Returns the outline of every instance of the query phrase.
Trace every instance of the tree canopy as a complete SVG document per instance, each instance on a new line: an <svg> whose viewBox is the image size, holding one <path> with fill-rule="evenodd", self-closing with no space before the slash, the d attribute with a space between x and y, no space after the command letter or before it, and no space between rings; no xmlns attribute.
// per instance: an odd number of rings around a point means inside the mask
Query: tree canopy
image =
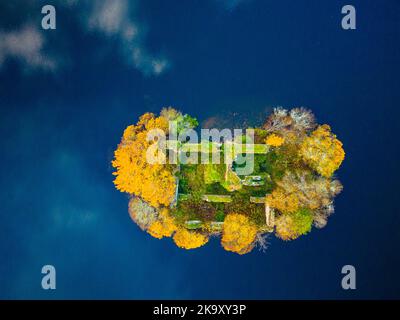
<svg viewBox="0 0 400 320"><path fill-rule="evenodd" d="M159 129L168 132L168 122L166 118L162 117L157 117L153 114L147 113L142 116L137 124L128 126L124 132L122 140L114 154L115 158L112 162L113 167L116 168L114 184L118 190L132 194L140 197L154 207L169 206L173 199L175 192L176 186L173 166L166 164L150 164L147 160L147 151L152 144L157 142L148 141L148 132L153 129Z"/></svg>
<svg viewBox="0 0 400 320"><path fill-rule="evenodd" d="M325 177L331 177L334 172L339 168L345 156L345 153L343 149L342 144L331 131L330 125L322 125L317 128L310 136L305 139L301 146L300 153L306 162L307 163L320 174Z"/></svg>
<svg viewBox="0 0 400 320"><path fill-rule="evenodd" d="M303 208L289 214L281 215L276 219L276 233L278 237L284 240L293 240L297 238L302 235L307 234L311 229L313 221L312 211L308 209Z"/></svg>
<svg viewBox="0 0 400 320"><path fill-rule="evenodd" d="M235 252L239 254L244 254L249 252L254 246L254 241L256 237L257 233L257 227L251 223L248 217L242 214L231 213L226 216L223 227L221 243L225 250Z"/></svg>
<svg viewBox="0 0 400 320"><path fill-rule="evenodd" d="M274 109L262 126L254 129L254 138L245 134L235 138L233 144L247 143L246 147L227 162L211 163L182 163L180 156L178 163L168 163L172 150L169 146L184 147L186 142L176 137L199 125L197 119L168 106L161 110L160 114L144 113L135 124L129 125L124 131L120 142L114 153L112 165L115 169L115 186L118 190L129 194L129 215L139 227L153 237L159 239L171 237L176 246L186 250L198 248L206 244L211 236L221 236L221 246L226 250L240 255L248 253L256 247L265 249L267 236L273 233L284 241L294 240L309 233L313 226L323 229L334 210L334 198L344 189L335 174L345 157L343 145L332 131L329 125L318 125L312 112L302 107L289 110L279 107ZM214 152L224 156L223 143L213 143L209 141L198 141L210 147L209 160ZM245 175L238 170L248 162L253 160L253 173ZM189 143L185 150L196 150L201 144ZM164 161L158 162L149 161L149 151L153 157ZM247 153L253 156L243 162L239 160ZM253 148L247 149L248 143L255 143Z"/></svg>
<svg viewBox="0 0 400 320"><path fill-rule="evenodd" d="M202 246L208 242L208 237L205 235L198 232L190 231L184 228L179 228L176 232L173 237L173 239L176 245L181 248L186 249L194 249Z"/></svg>

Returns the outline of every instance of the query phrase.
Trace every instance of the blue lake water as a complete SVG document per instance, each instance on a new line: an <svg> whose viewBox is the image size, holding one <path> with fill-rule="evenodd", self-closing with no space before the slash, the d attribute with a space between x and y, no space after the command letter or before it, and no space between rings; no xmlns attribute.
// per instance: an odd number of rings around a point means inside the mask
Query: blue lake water
<svg viewBox="0 0 400 320"><path fill-rule="evenodd" d="M400 51L400 1L352 0L357 12L357 30L345 31L341 27L343 1L278 1L244 0L231 3L221 0L166 2L168 1L140 1L134 18L146 32L141 44L150 53L159 53L169 61L168 68L160 74L147 76L133 63L127 61L118 36L108 38L97 32L84 31L81 22L88 14L84 9L59 7L57 14L57 30L48 31L46 51L59 61L59 68L53 72L33 70L23 65L22 57L1 62L0 75L0 141L2 149L0 191L0 298L57 299L61 298L162 299L222 298L227 299L400 298L400 234L399 183ZM251 118L276 106L305 106L312 109L320 123L328 123L344 144L346 159L337 174L345 188L335 201L336 211L325 228L289 243L270 237L270 248L264 253L258 251L242 256L223 251L217 238L198 250L189 251L178 249L170 239L157 240L144 233L131 221L127 212L128 197L114 189L110 162L123 130L146 111L156 112L171 105L204 121L212 116ZM0 4L0 29L5 32L24 24L25 19L40 24L40 2L23 9L16 4ZM57 289L46 291L41 288L41 267L47 264L55 265L57 272ZM349 263L357 269L357 290L344 291L341 287L341 268Z"/></svg>

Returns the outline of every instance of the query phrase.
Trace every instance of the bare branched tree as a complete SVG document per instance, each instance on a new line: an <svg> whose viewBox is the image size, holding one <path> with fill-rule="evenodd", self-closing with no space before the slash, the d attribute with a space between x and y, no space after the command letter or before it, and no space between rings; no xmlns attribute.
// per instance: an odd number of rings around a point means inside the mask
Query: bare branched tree
<svg viewBox="0 0 400 320"><path fill-rule="evenodd" d="M144 201L138 197L132 197L129 203L129 212L130 216L135 223L143 230L147 230L152 223L158 219L158 214L157 210Z"/></svg>
<svg viewBox="0 0 400 320"><path fill-rule="evenodd" d="M320 229L325 227L326 226L328 217L334 213L334 206L332 201L330 204L316 211L315 211L313 219L314 221L314 226Z"/></svg>
<svg viewBox="0 0 400 320"><path fill-rule="evenodd" d="M278 186L285 190L285 194L295 194L303 206L310 208L313 210L315 209L327 207L332 203L332 198L340 192L342 188L340 182L337 180L331 181L324 177L318 177L311 180L307 172L300 172L296 173L292 172L287 172L281 181L277 182Z"/></svg>
<svg viewBox="0 0 400 320"><path fill-rule="evenodd" d="M289 125L290 125L290 118L288 115L288 110L281 107L276 107L278 108L274 108L274 110L272 114L268 117L263 127L268 131L273 132L275 132L283 129Z"/></svg>
<svg viewBox="0 0 400 320"><path fill-rule="evenodd" d="M283 133L286 131L290 131L300 133L304 133L309 131L315 128L316 124L315 117L311 111L307 109L302 107L293 109L289 111L281 107L276 107L273 112L268 118L264 125L264 129L270 132L278 132Z"/></svg>
<svg viewBox="0 0 400 320"><path fill-rule="evenodd" d="M269 244L268 240L269 234L265 233L266 234L258 233L257 233L255 241L256 245L260 251L265 252L268 248Z"/></svg>
<svg viewBox="0 0 400 320"><path fill-rule="evenodd" d="M293 122L293 128L298 131L308 131L313 129L317 126L316 125L315 117L311 111L302 107L299 108L295 108L290 111L290 117L292 118Z"/></svg>

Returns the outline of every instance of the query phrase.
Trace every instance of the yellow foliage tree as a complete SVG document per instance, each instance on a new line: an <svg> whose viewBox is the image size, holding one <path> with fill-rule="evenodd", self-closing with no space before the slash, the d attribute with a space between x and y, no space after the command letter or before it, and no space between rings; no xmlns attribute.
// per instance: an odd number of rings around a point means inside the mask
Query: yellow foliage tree
<svg viewBox="0 0 400 320"><path fill-rule="evenodd" d="M270 194L266 196L266 203L271 207L278 210L283 213L293 213L297 211L301 208L306 208L312 210L314 210L328 206L332 202L332 198L341 192L342 186L338 180L332 180L321 176L315 177L307 171L294 173L290 172L286 173L282 180L276 182L278 187Z"/></svg>
<svg viewBox="0 0 400 320"><path fill-rule="evenodd" d="M112 162L113 167L116 168L114 184L118 190L138 196L142 198L152 206L157 208L161 206L169 206L173 199L175 192L176 184L172 166L166 164L150 163L147 158L147 153L150 147L157 147L154 141L147 141L149 131L153 129L159 129L166 133L168 132L168 121L163 117L155 117L154 114L146 113L140 119L136 126L134 125L128 126L124 132L122 140L114 154L115 158Z"/></svg>
<svg viewBox="0 0 400 320"><path fill-rule="evenodd" d="M276 234L277 236L283 240L287 241L296 239L298 236L294 231L292 225L292 219L289 214L285 214L280 216L275 220Z"/></svg>
<svg viewBox="0 0 400 320"><path fill-rule="evenodd" d="M249 252L253 249L255 239L257 234L257 230L256 226L252 224L247 216L240 214L231 213L227 215L224 221L223 228L221 243L225 250L234 252L240 254L245 254Z"/></svg>
<svg viewBox="0 0 400 320"><path fill-rule="evenodd" d="M294 212L298 210L300 205L298 196L295 193L289 194L282 188L278 187L271 194L267 195L266 200L266 201L269 206L278 210L285 213L290 212Z"/></svg>
<svg viewBox="0 0 400 320"><path fill-rule="evenodd" d="M284 143L285 139L282 137L278 135L273 133L274 134L270 134L266 139L266 144L273 147L278 147L282 145Z"/></svg>
<svg viewBox="0 0 400 320"><path fill-rule="evenodd" d="M324 177L330 177L340 166L345 157L345 153L343 149L342 144L331 131L330 125L322 125L313 131L311 135L304 140L300 149L300 153L306 163Z"/></svg>
<svg viewBox="0 0 400 320"><path fill-rule="evenodd" d="M176 245L181 248L188 249L192 249L197 248L202 246L208 242L208 237L204 235L197 232L187 230L187 229L183 228L179 228L176 232L173 237L173 239Z"/></svg>
<svg viewBox="0 0 400 320"><path fill-rule="evenodd" d="M174 220L169 214L168 210L164 208L160 211L159 215L159 219L151 224L147 231L150 235L158 239L160 239L164 237L171 237L173 233L177 230L177 227L174 221Z"/></svg>

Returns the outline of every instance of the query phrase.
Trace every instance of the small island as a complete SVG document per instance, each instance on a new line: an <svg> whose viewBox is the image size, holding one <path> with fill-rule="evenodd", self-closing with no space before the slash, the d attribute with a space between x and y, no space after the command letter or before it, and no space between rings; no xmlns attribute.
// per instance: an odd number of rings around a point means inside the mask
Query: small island
<svg viewBox="0 0 400 320"><path fill-rule="evenodd" d="M312 112L304 108L285 109L276 107L261 127L244 128L242 133L229 135L229 130L212 130L210 136L196 138L198 122L195 118L171 108L164 108L159 115L148 113L142 115L137 123L126 128L114 155L112 165L116 170L114 183L117 189L130 195L129 208L130 217L141 229L156 238L171 237L177 246L184 249L194 249L205 245L212 236L220 237L222 246L225 250L244 255L256 247L265 250L267 246L267 236L273 233L282 240L293 240L310 232L312 227L323 228L334 210L333 199L342 191L342 185L334 175L344 159L345 154L341 143L332 132L329 125L318 125Z"/></svg>

